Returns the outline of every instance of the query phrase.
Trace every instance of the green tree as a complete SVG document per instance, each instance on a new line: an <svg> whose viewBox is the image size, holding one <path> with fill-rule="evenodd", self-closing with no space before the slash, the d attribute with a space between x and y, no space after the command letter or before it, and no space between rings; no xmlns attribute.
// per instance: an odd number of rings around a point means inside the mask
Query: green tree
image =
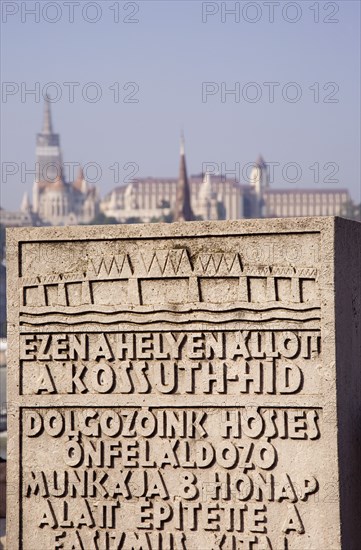
<svg viewBox="0 0 361 550"><path fill-rule="evenodd" d="M127 218L125 223L130 224L135 224L142 223L142 220L138 217L131 217Z"/></svg>
<svg viewBox="0 0 361 550"><path fill-rule="evenodd" d="M225 220L226 218L226 210L223 202L217 201L217 212L218 220Z"/></svg>
<svg viewBox="0 0 361 550"><path fill-rule="evenodd" d="M158 217L155 217L155 216L150 219L150 223L171 223L173 220L173 213L171 212L168 214L164 214Z"/></svg>
<svg viewBox="0 0 361 550"><path fill-rule="evenodd" d="M344 204L342 208L341 215L346 218L358 221L361 221L361 204L355 204L351 199L345 203Z"/></svg>
<svg viewBox="0 0 361 550"><path fill-rule="evenodd" d="M89 225L101 225L116 224L120 223L114 217L110 217L106 216L103 212L100 212L90 223L89 221Z"/></svg>

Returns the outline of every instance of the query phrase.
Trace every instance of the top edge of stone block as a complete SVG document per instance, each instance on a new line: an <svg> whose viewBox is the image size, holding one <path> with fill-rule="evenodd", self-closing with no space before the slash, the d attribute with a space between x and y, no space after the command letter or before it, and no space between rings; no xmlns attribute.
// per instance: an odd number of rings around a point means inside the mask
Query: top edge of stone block
<svg viewBox="0 0 361 550"><path fill-rule="evenodd" d="M217 221L207 221L160 223L92 225L71 226L7 228L7 238L15 241L47 239L53 240L77 238L98 238L101 229L103 237L112 238L149 238L163 236L205 236L231 234L268 233L273 231L278 233L319 231L326 228L331 230L338 221L342 223L360 225L360 222L344 218L329 216L316 217L272 218Z"/></svg>

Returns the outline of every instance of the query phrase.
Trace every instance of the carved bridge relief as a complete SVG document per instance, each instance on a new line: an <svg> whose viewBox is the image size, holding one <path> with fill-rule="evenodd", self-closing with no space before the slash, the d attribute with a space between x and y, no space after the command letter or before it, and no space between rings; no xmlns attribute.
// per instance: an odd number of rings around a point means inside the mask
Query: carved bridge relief
<svg viewBox="0 0 361 550"><path fill-rule="evenodd" d="M136 255L125 254L111 255L104 255L90 259L85 271L22 278L21 297L20 303L26 307L50 307L54 306L71 307L94 305L152 306L153 309L163 304L232 303L252 303L277 302L295 304L309 303L318 304L318 272L316 267L301 267L269 265L252 265L244 263L240 253L201 253L191 258L186 248L169 250L143 251Z"/></svg>

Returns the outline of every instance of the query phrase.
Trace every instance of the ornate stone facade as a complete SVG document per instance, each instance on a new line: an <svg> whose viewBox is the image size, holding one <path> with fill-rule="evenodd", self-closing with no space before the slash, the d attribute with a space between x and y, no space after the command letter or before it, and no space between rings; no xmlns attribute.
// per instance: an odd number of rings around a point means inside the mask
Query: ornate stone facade
<svg viewBox="0 0 361 550"><path fill-rule="evenodd" d="M222 176L208 173L186 178L184 147L182 144L180 160L180 175L178 179L174 178L140 178L126 186L121 186L113 190L102 200L100 208L108 216L115 218L118 222L137 221L145 222L166 219L173 213L173 220L185 219L183 211L187 202L187 211L191 210L195 219L208 220L285 217L321 215L342 215L350 197L347 189L286 189L270 187L267 164L262 157L258 158L250 175L250 183L243 185L233 179L226 179ZM187 219L192 219L187 215Z"/></svg>
<svg viewBox="0 0 361 550"><path fill-rule="evenodd" d="M109 217L113 217L120 222L124 222L135 219L140 221L147 222L157 219L164 219L172 213L175 207L178 181L176 178L140 178L126 186L117 187L105 196L100 205L101 210ZM193 213L196 218L205 220L228 219L238 219L246 217L252 217L256 198L250 186L242 186L233 180L223 180L221 176L211 176L207 174L190 176L189 181L190 202Z"/></svg>

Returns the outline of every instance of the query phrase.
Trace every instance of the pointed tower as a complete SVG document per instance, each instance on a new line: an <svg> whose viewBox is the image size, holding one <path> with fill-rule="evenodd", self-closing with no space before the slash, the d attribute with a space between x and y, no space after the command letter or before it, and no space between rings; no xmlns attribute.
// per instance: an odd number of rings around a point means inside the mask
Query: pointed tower
<svg viewBox="0 0 361 550"><path fill-rule="evenodd" d="M51 134L53 133L52 126L51 111L50 106L50 99L48 95L47 94L45 98L44 109L44 113L43 124L42 133L45 134Z"/></svg>
<svg viewBox="0 0 361 550"><path fill-rule="evenodd" d="M173 221L190 221L194 220L194 216L191 205L190 194L190 189L187 174L185 155L184 141L184 137L182 133L181 139L180 154L180 160L179 179L177 184L176 195L176 200L174 210L174 214Z"/></svg>
<svg viewBox="0 0 361 550"><path fill-rule="evenodd" d="M51 113L50 100L48 96L46 96L44 106L43 124L42 131L37 134L36 145L36 182L46 182L50 183L55 181L60 176L62 168L62 157L60 147L60 142L59 135L53 132L52 120Z"/></svg>
<svg viewBox="0 0 361 550"><path fill-rule="evenodd" d="M87 194L89 190L89 187L87 182L85 178L84 172L82 167L80 167L79 170L77 178L73 184L74 187L79 191L84 194Z"/></svg>

